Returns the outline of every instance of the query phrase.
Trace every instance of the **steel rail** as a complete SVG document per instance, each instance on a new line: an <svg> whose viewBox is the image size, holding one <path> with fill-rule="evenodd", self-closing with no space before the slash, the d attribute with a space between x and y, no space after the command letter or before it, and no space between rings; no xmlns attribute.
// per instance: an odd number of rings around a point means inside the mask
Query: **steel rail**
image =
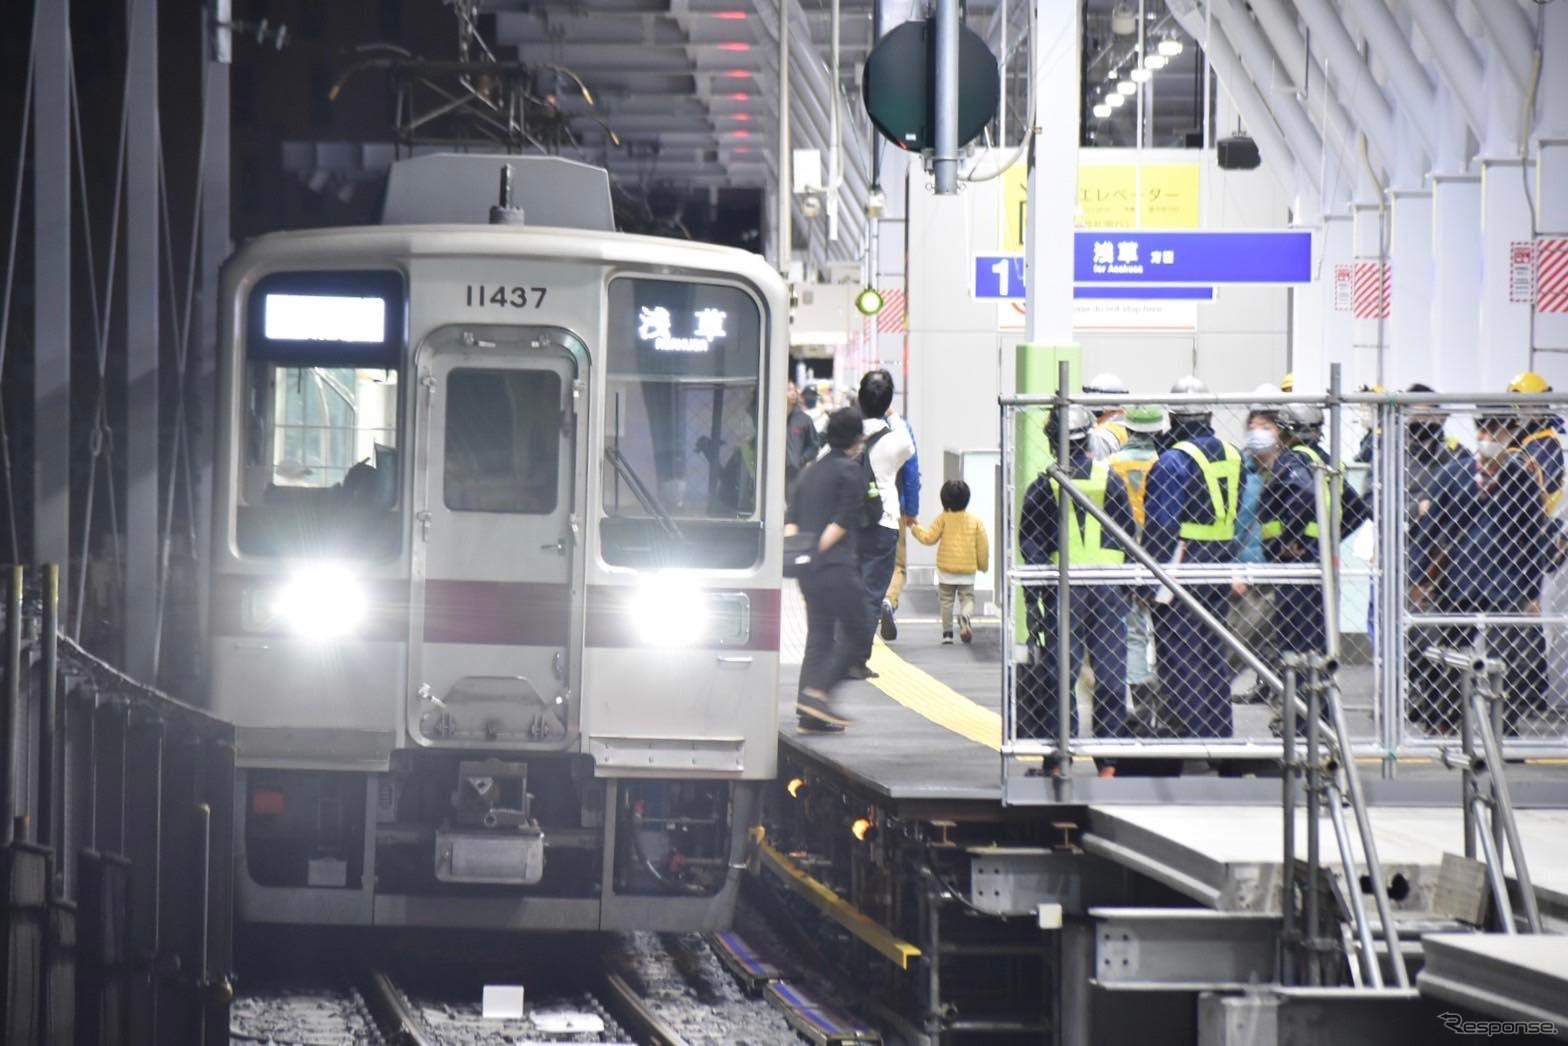
<svg viewBox="0 0 1568 1046"><path fill-rule="evenodd" d="M384 971L377 969L369 972L364 996L373 1018L380 1024L391 1046L439 1046L436 1040L426 1033L421 1022L408 1001Z"/></svg>
<svg viewBox="0 0 1568 1046"><path fill-rule="evenodd" d="M604 978L607 999L615 1009L617 1019L639 1040L654 1043L658 1046L687 1046L687 1041L656 1013L617 972L606 970Z"/></svg>

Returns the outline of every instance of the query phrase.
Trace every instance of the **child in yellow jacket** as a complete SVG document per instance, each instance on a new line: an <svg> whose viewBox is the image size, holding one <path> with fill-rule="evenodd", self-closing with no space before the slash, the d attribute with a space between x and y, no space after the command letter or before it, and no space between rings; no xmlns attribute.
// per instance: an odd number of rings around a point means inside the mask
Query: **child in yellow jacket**
<svg viewBox="0 0 1568 1046"><path fill-rule="evenodd" d="M954 606L956 601L959 636L963 643L971 643L973 636L971 618L973 613L975 574L987 568L989 556L987 533L982 520L966 511L971 495L970 487L963 480L949 480L940 488L940 500L944 511L929 529L915 523L909 532L924 545L939 544L937 559L939 598L943 644L953 643Z"/></svg>

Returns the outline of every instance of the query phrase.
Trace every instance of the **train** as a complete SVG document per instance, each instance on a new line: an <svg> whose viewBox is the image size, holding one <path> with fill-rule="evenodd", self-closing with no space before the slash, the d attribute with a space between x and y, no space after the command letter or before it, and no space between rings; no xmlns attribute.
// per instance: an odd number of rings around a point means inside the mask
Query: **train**
<svg viewBox="0 0 1568 1046"><path fill-rule="evenodd" d="M788 294L779 274L745 250L616 232L606 171L559 157L439 154L397 161L389 172L381 224L272 233L242 245L222 269L210 580L206 603L209 707L236 726L237 916L257 924L562 930L710 930L729 924L764 785L776 772Z"/></svg>

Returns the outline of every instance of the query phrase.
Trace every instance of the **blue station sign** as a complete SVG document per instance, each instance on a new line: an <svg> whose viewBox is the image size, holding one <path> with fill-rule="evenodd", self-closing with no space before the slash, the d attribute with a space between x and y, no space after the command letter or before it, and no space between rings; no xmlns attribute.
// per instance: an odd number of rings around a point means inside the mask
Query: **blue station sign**
<svg viewBox="0 0 1568 1046"><path fill-rule="evenodd" d="M1312 276L1312 232L1308 230L1236 231L1192 231L1084 230L1075 232L1074 259L1074 280L1076 284L1105 285L1187 284L1192 285L1238 284L1267 285L1310 283Z"/></svg>
<svg viewBox="0 0 1568 1046"><path fill-rule="evenodd" d="M973 258L972 293L977 300L1022 301L1026 299L1025 260L1022 255L983 255ZM1074 298L1079 299L1190 300L1211 301L1214 297L1214 288L1209 286L1107 285L1103 286L1074 286Z"/></svg>

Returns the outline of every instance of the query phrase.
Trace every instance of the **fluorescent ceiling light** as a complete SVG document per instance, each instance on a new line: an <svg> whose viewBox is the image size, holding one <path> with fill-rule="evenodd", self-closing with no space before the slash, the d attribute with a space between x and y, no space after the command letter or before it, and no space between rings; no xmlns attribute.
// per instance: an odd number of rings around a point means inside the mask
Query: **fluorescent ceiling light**
<svg viewBox="0 0 1568 1046"><path fill-rule="evenodd" d="M1122 80L1117 85L1117 90L1121 95L1130 96L1137 92L1137 85L1131 80Z"/></svg>
<svg viewBox="0 0 1568 1046"><path fill-rule="evenodd" d="M1092 110L1093 115L1099 119L1105 119L1111 116L1112 112L1112 107L1105 103L1101 103L1094 106Z"/></svg>
<svg viewBox="0 0 1568 1046"><path fill-rule="evenodd" d="M1104 103L1113 108L1118 108L1125 104L1126 100L1125 96L1119 93L1113 93L1106 96Z"/></svg>
<svg viewBox="0 0 1568 1046"><path fill-rule="evenodd" d="M1136 68L1130 72L1130 77L1133 82L1139 84L1145 83L1151 79L1152 74L1147 68Z"/></svg>
<svg viewBox="0 0 1568 1046"><path fill-rule="evenodd" d="M1184 48L1182 41L1174 37L1170 37L1160 41L1157 49L1159 54L1168 57L1173 57L1181 54Z"/></svg>
<svg viewBox="0 0 1568 1046"><path fill-rule="evenodd" d="M1166 56L1156 53L1147 56L1144 61L1144 66L1149 70L1157 71L1166 67L1169 60Z"/></svg>

